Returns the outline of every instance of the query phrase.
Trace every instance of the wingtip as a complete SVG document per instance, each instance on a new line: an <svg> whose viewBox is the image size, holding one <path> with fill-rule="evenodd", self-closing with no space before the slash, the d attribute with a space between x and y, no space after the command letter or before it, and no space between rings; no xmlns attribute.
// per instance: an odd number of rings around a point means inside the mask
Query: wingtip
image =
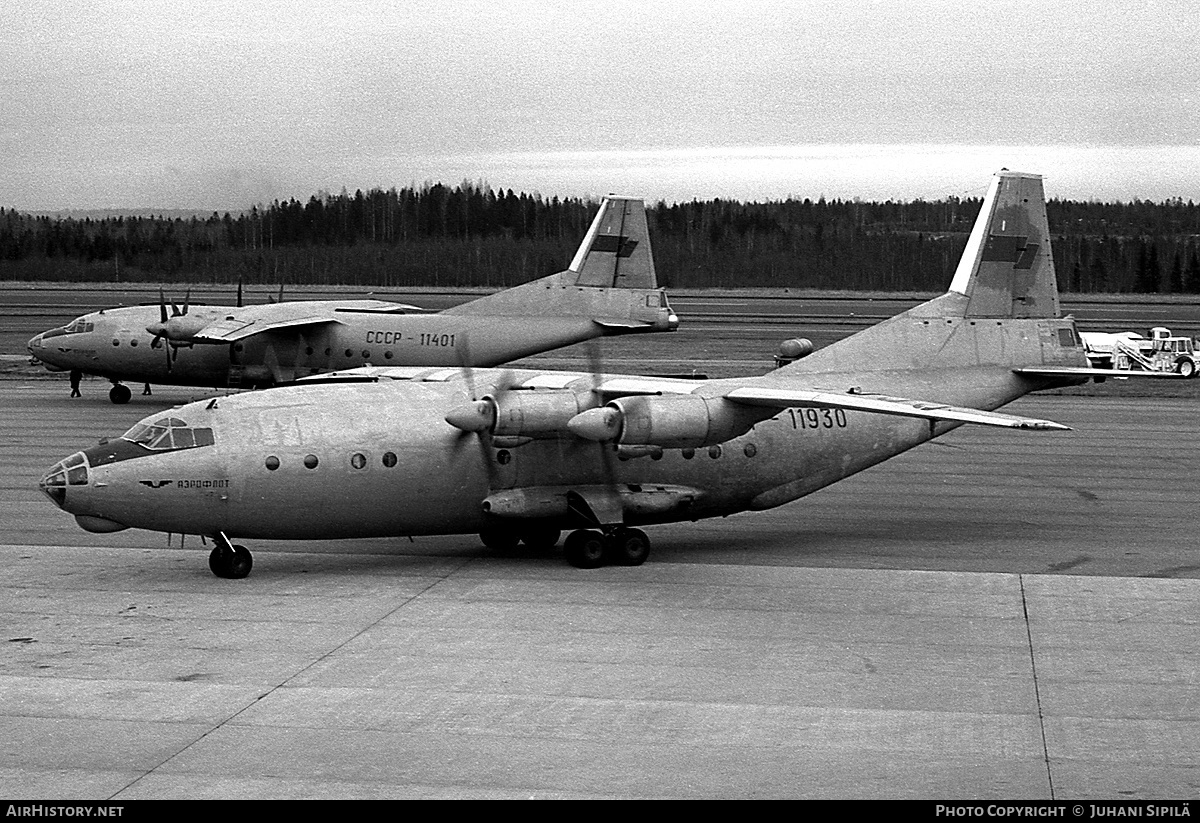
<svg viewBox="0 0 1200 823"><path fill-rule="evenodd" d="M1053 421L1043 420L1028 420L1021 423L1019 427L1025 429L1039 431L1073 431L1073 428Z"/></svg>

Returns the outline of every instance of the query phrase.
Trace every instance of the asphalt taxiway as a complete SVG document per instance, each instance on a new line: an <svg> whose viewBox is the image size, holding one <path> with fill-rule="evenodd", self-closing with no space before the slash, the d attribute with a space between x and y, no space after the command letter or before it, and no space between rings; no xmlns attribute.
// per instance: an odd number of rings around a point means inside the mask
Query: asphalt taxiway
<svg viewBox="0 0 1200 823"><path fill-rule="evenodd" d="M1075 426L1067 434L964 430L772 512L649 530L655 552L644 567L580 571L546 555L495 556L470 537L302 544L256 541L254 574L238 582L212 577L200 542L144 532L88 535L36 491L37 477L63 456L198 393L165 387L122 408L108 404L102 381L85 381L83 400L68 400L61 380L0 384L0 794L11 797L114 799L194 797L579 797L1179 798L1200 796L1200 554L1194 535L1200 448L1194 399L1033 396L1007 408Z"/></svg>

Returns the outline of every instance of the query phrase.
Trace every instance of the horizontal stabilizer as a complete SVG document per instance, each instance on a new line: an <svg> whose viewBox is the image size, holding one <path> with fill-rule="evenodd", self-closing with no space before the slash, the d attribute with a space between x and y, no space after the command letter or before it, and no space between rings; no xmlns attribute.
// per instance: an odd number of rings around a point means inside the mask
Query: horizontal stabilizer
<svg viewBox="0 0 1200 823"><path fill-rule="evenodd" d="M1031 367L1014 369L1014 373L1033 376L1059 377L1068 376L1128 378L1151 378L1188 379L1187 376L1175 372L1163 371L1131 370L1105 369L1086 367L1067 367Z"/></svg>
<svg viewBox="0 0 1200 823"><path fill-rule="evenodd" d="M726 399L739 404L780 408L807 407L852 410L925 419L935 421L946 421L1031 430L1071 430L1067 426L1048 420L1021 417L963 407L952 406L938 403L872 394L846 394L796 389L739 388L725 395Z"/></svg>
<svg viewBox="0 0 1200 823"><path fill-rule="evenodd" d="M651 323L634 320L593 318L593 322L605 329L616 330L638 329L648 327L652 325Z"/></svg>

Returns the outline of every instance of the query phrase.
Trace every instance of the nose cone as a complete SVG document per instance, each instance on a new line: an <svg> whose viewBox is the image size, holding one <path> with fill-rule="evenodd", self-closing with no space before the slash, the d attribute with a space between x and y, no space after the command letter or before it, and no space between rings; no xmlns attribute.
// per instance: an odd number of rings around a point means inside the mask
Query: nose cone
<svg viewBox="0 0 1200 823"><path fill-rule="evenodd" d="M89 468L86 453L78 452L52 466L39 482L39 489L60 508L74 515L79 526L88 532L107 533L124 530L127 526L103 516L88 512Z"/></svg>
<svg viewBox="0 0 1200 823"><path fill-rule="evenodd" d="M35 364L39 363L51 371L63 371L72 367L69 356L65 354L51 342L54 338L62 336L66 332L62 327L40 333L29 340L27 344L27 349L31 356L31 361Z"/></svg>
<svg viewBox="0 0 1200 823"><path fill-rule="evenodd" d="M39 482L39 489L59 508L66 509L66 500L69 470L68 463L74 463L77 457L82 465L82 454L79 453L52 466ZM86 466L81 466L83 473L82 480L86 483Z"/></svg>

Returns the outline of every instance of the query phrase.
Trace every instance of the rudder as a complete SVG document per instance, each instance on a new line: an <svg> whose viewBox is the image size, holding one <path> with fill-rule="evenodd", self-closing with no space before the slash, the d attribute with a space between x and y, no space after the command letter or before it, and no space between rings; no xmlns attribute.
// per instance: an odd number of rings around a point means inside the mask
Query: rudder
<svg viewBox="0 0 1200 823"><path fill-rule="evenodd" d="M1041 176L1005 170L994 177L950 286L950 291L967 296L965 316L985 318L1055 318L1060 316L1057 285Z"/></svg>
<svg viewBox="0 0 1200 823"><path fill-rule="evenodd" d="M657 284L644 204L641 199L611 195L604 198L590 228L564 277L574 276L574 285L606 288L657 289Z"/></svg>

